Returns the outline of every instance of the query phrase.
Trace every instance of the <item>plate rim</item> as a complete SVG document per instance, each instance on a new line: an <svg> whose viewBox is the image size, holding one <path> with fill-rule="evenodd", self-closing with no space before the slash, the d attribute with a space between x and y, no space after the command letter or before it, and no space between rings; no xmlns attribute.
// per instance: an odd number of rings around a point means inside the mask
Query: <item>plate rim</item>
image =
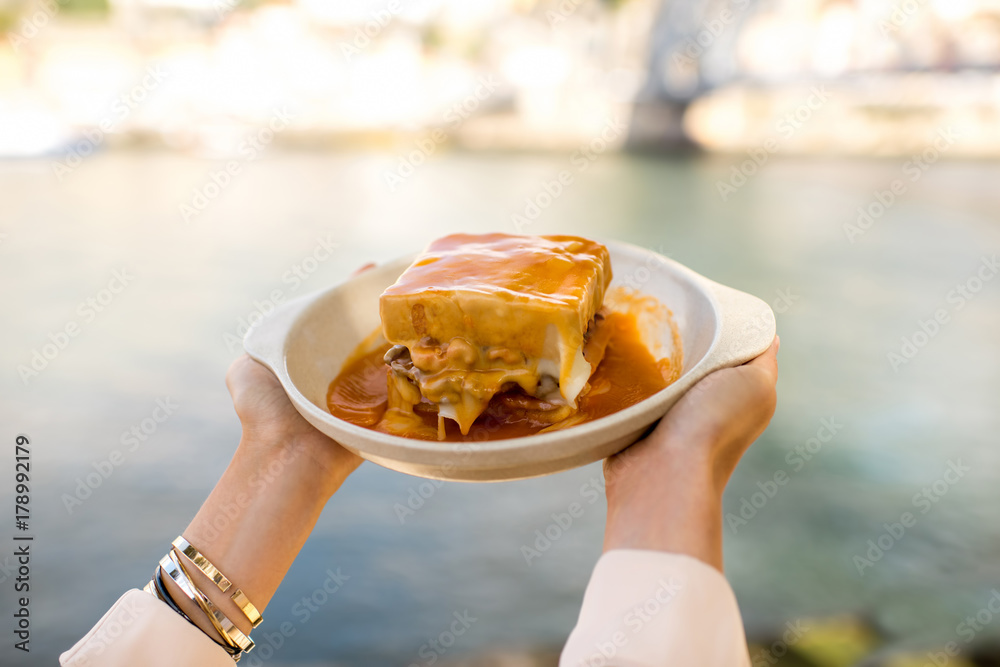
<svg viewBox="0 0 1000 667"><path fill-rule="evenodd" d="M643 247L615 240L601 240L613 254L634 254L661 264L675 276L682 276L702 294L711 306L716 322L711 343L702 358L670 385L637 403L612 414L565 430L506 439L464 442L418 440L374 431L339 419L307 398L292 379L287 365L289 336L318 301L350 285L355 276L287 302L249 329L244 337L244 347L249 355L274 373L298 411L314 426L363 458L375 458L380 465L423 477L454 480L488 481L472 473L513 468L545 467L545 463L574 457L596 447L592 443L573 453L572 443L584 428L588 436L604 444L626 437L638 428L640 434L651 427L696 383L715 370L744 363L766 350L775 334L774 314L769 305L751 294L717 283L675 260ZM756 338L741 339L737 328L739 316L753 310L765 320ZM416 253L410 253L379 265L384 269L395 265L408 266ZM551 474L550 470L516 477L505 475L489 482ZM519 457L520 463L501 465L500 459ZM469 461L456 466L453 460L470 454ZM575 465L601 460L602 456ZM447 468L430 475L431 469ZM479 456L478 466L472 463Z"/></svg>

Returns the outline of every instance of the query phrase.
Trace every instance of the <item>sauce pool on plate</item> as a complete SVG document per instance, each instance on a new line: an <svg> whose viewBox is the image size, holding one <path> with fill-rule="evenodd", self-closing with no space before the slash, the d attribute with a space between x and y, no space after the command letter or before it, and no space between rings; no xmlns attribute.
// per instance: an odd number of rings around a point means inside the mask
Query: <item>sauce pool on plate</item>
<svg viewBox="0 0 1000 667"><path fill-rule="evenodd" d="M463 436L454 420L446 420L445 441L474 441L497 440L533 435L546 429L565 428L609 415L635 404L663 389L679 375L679 370L670 358L656 359L642 342L635 316L629 313L610 312L604 325L611 330L604 356L589 381L589 387L578 400L580 409L569 418L555 425L532 418L531 401L519 400L524 395L514 392L499 393L473 424L468 434ZM388 405L388 367L382 359L390 346L386 343L366 353L359 350L331 383L327 396L327 407L334 416L353 424L378 431L388 432L379 426ZM415 410L428 428L425 432L436 432L438 421L437 411L428 403L420 403Z"/></svg>

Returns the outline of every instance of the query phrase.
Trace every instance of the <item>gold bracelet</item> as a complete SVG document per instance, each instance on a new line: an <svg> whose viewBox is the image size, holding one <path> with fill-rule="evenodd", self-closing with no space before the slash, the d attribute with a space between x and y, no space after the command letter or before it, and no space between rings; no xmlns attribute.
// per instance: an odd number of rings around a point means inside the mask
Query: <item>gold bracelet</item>
<svg viewBox="0 0 1000 667"><path fill-rule="evenodd" d="M218 569L182 536L178 536L172 543L175 548L186 557L202 572L217 585L221 592L228 592L232 584ZM251 624L254 629L262 623L262 616L257 609L249 600L241 589L237 588L231 595L231 599L241 610Z"/></svg>
<svg viewBox="0 0 1000 667"><path fill-rule="evenodd" d="M184 538L179 535L171 544L188 558L210 579L215 583L222 592L227 592L231 586L231 582L209 561Z"/></svg>
<svg viewBox="0 0 1000 667"><path fill-rule="evenodd" d="M198 605L206 614L210 622L220 630L221 637L226 643L243 652L248 652L254 648L254 642L244 634L195 586L186 575L182 565L172 551L160 559L160 566L181 589L185 596Z"/></svg>
<svg viewBox="0 0 1000 667"><path fill-rule="evenodd" d="M173 564L179 568L181 573L194 590L196 602L219 636L231 651L240 651L239 647L223 626L223 619L229 620L214 605L211 601L191 580L190 574L172 550L168 555Z"/></svg>

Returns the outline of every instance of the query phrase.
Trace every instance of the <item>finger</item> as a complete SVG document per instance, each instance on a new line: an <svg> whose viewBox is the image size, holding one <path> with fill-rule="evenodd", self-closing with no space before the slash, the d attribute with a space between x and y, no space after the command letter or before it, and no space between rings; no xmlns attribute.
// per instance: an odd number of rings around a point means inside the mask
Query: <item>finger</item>
<svg viewBox="0 0 1000 667"><path fill-rule="evenodd" d="M351 277L354 277L371 269L375 268L376 264L372 262L369 262L360 267L353 272L352 271Z"/></svg>
<svg viewBox="0 0 1000 667"><path fill-rule="evenodd" d="M746 366L755 367L765 372L772 382L776 382L778 375L777 353L780 346L780 338L776 335L769 349L759 356L747 363Z"/></svg>
<svg viewBox="0 0 1000 667"><path fill-rule="evenodd" d="M226 384L231 396L236 400L243 389L265 383L278 381L273 372L267 367L244 353L232 363L226 375Z"/></svg>
<svg viewBox="0 0 1000 667"><path fill-rule="evenodd" d="M227 388L231 396L235 399L236 395L235 392L238 387L240 380L238 376L242 375L242 369L246 363L251 360L246 353L243 353L232 362L226 373L225 380Z"/></svg>

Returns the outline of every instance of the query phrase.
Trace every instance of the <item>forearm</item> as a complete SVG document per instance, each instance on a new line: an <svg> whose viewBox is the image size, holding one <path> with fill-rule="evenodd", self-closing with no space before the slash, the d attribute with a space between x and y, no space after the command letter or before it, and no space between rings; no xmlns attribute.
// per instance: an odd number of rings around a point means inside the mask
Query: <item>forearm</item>
<svg viewBox="0 0 1000 667"><path fill-rule="evenodd" d="M202 573L185 560L185 565L194 582L244 634L250 634L251 624L229 596L239 587L259 611L264 610L314 527L326 502L346 476L317 464L308 446L293 441L269 447L243 439L233 459L217 485L183 534L186 539L231 580L233 589L224 594ZM168 591L186 613L211 635L216 634L196 605L186 598L169 578L165 578Z"/></svg>
<svg viewBox="0 0 1000 667"><path fill-rule="evenodd" d="M720 442L716 433L686 434L682 437L661 430L605 462L608 512L604 551L588 586L579 620L561 656L560 665L566 667L612 662L637 666L672 665L715 667L746 666L750 664L738 606L731 589L723 576L721 496L728 476L716 457Z"/></svg>

